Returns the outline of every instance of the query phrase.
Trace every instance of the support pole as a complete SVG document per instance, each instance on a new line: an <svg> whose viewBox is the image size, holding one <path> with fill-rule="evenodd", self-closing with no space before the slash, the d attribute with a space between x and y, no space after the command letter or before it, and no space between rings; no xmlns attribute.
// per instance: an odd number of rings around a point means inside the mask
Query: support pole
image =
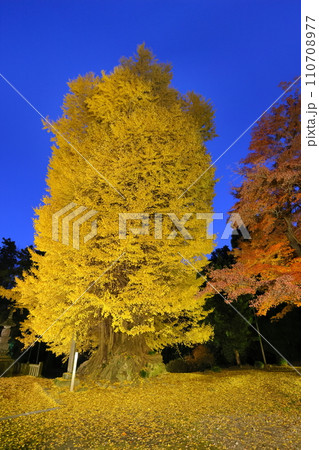
<svg viewBox="0 0 319 450"><path fill-rule="evenodd" d="M70 387L70 388L71 393L74 389L74 387L76 371L78 356L78 352L75 352L74 359L74 361L72 375Z"/></svg>

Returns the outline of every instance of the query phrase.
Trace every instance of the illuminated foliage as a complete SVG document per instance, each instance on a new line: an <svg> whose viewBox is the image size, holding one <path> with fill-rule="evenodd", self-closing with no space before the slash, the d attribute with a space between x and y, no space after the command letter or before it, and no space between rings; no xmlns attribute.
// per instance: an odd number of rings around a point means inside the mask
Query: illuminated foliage
<svg viewBox="0 0 319 450"><path fill-rule="evenodd" d="M266 314L272 307L283 306L278 318L295 306L300 306L300 257L301 253L300 240L300 210L301 188L300 157L301 148L300 133L300 88L293 88L287 93L283 102L273 107L270 113L264 115L254 128L248 155L242 162L240 173L243 183L233 191L237 200L231 212L239 213L251 235L251 241L240 240L233 253L238 262L232 267L211 272L211 280L216 288L227 293L227 298L233 300L243 294L258 294L253 302L259 314ZM287 89L287 85L283 83L282 88Z"/></svg>
<svg viewBox="0 0 319 450"><path fill-rule="evenodd" d="M151 52L142 45L135 57L121 60L121 64L110 74L80 76L69 83L70 91L64 98L62 117L50 126L44 123L46 129L53 134L54 145L47 178L48 195L43 198L43 203L37 210L35 246L45 252L45 257L32 252L32 257L36 267L24 281L19 281L14 293L17 306L27 308L30 314L24 326L26 344L47 330L43 338L56 354L68 353L71 337L76 336L77 348L81 351L101 350L100 365L105 364L114 346L123 347L128 353L136 351L137 347L159 349L167 344L205 342L212 334L212 327L197 324L204 316L203 301L195 296L200 284L193 269L182 264L179 252L187 258L212 252L212 241L206 240L206 223L194 215L187 221L187 229L194 239L185 239L178 231L175 240L166 237L176 228L164 213L174 213L180 220L185 213L211 212L214 185L213 171L206 172L194 187L179 199L187 187L209 167L210 160L203 142L215 136L213 108L201 97L193 93L183 96L170 86L172 75L170 65L157 62ZM82 239L90 230L90 220L81 226L79 250L72 247L72 225L69 231L70 246L52 240L52 216L71 202L97 212L97 235L84 244ZM121 213L150 213L150 232L146 235L135 235L128 232L126 239L119 239L119 217ZM162 239L154 239L154 213L163 213ZM206 262L202 260L194 263L199 270ZM130 226L139 227L140 223L130 221ZM62 232L60 222L59 237Z"/></svg>

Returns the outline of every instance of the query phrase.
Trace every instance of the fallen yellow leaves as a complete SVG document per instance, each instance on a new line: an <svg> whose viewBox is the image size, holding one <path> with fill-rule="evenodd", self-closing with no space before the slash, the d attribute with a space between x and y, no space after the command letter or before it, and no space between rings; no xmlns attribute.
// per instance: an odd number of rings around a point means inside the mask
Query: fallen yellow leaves
<svg viewBox="0 0 319 450"><path fill-rule="evenodd" d="M23 448L38 449L65 449L74 448L97 449L127 448L146 449L150 448L161 449L215 449L300 448L300 378L292 372L268 372L251 370L233 371L229 370L218 373L165 374L156 378L144 380L137 384L109 385L105 387L81 386L73 393L57 387L49 380L26 377L0 379L0 392L11 392L1 403L5 406L6 414L11 415L24 407L42 409L58 404L61 408L53 411L1 421L1 449ZM19 401L13 404L15 392ZM43 392L43 388L48 389L48 396ZM23 388L24 395L16 391ZM44 397L47 402L44 406Z"/></svg>
<svg viewBox="0 0 319 450"><path fill-rule="evenodd" d="M30 376L25 376L21 377L5 378L0 379L0 418L8 416L16 415L36 410L46 409L58 406L56 402L48 395L44 388L48 389L52 384L50 380L41 379L41 386L38 382L37 378Z"/></svg>

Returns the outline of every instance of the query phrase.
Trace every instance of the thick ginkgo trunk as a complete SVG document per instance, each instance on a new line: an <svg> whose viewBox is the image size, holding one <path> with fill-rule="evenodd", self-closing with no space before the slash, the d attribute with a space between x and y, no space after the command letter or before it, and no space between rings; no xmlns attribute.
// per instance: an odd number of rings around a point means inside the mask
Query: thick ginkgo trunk
<svg viewBox="0 0 319 450"><path fill-rule="evenodd" d="M96 379L105 379L114 382L126 380L133 380L142 375L147 376L149 372L154 371L155 366L161 367L160 371L164 371L164 365L162 364L160 355L152 355L150 349L146 344L144 336L132 336L119 332L114 332L110 319L103 319L100 324L99 331L99 347L92 353L91 357L80 366L77 372L80 376L84 376Z"/></svg>

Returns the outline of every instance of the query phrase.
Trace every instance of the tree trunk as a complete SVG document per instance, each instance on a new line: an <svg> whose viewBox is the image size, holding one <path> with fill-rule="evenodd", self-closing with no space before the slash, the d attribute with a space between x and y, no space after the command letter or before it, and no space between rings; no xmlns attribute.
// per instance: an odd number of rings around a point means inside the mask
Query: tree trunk
<svg viewBox="0 0 319 450"><path fill-rule="evenodd" d="M259 332L259 327L256 312L255 314L255 309L254 311L255 321L256 325L256 329L258 333L258 337L261 350L263 361L266 366L267 364L266 358L265 354L263 344L261 337L260 330Z"/></svg>
<svg viewBox="0 0 319 450"><path fill-rule="evenodd" d="M288 239L290 244L295 251L298 257L299 256L300 258L301 254L301 244L300 242L295 235L294 232L292 225L289 219L285 217L284 219L285 221L287 226L287 230L286 235Z"/></svg>
<svg viewBox="0 0 319 450"><path fill-rule="evenodd" d="M77 372L79 376L84 376L96 379L105 379L114 382L126 380L133 380L140 376L152 376L155 366L160 374L165 368L160 355L150 355L150 348L146 345L144 336L129 336L123 333L118 332L114 332L110 318L101 320L100 327L100 333L99 345L95 352L92 353L91 357L80 366Z"/></svg>
<svg viewBox="0 0 319 450"><path fill-rule="evenodd" d="M236 363L238 366L241 366L240 356L238 351L236 348L234 351L235 355Z"/></svg>

